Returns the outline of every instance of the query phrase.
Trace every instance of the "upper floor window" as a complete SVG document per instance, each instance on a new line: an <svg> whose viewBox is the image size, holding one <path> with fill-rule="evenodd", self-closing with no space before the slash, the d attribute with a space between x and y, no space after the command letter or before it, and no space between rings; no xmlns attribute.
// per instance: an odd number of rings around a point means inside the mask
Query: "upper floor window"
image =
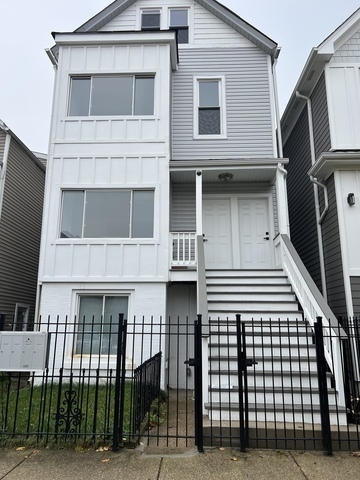
<svg viewBox="0 0 360 480"><path fill-rule="evenodd" d="M177 36L178 44L188 44L189 42L188 9L170 9L170 22L169 27L172 29L177 31Z"/></svg>
<svg viewBox="0 0 360 480"><path fill-rule="evenodd" d="M72 77L70 89L69 116L135 115L154 115L154 76L129 76L86 76Z"/></svg>
<svg viewBox="0 0 360 480"><path fill-rule="evenodd" d="M60 238L153 238L154 210L154 190L112 190L63 190L62 212Z"/></svg>
<svg viewBox="0 0 360 480"><path fill-rule="evenodd" d="M194 136L197 137L206 136L225 137L226 136L225 107L225 101L224 78L195 78L195 92L196 100L194 103Z"/></svg>
<svg viewBox="0 0 360 480"><path fill-rule="evenodd" d="M153 10L147 9L141 11L141 29L144 30L160 30L160 10L158 9Z"/></svg>

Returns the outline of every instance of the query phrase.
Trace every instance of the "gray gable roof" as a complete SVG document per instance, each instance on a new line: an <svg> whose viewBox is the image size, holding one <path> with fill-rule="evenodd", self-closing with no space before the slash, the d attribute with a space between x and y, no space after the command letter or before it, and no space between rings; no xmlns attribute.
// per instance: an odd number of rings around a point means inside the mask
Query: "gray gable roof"
<svg viewBox="0 0 360 480"><path fill-rule="evenodd" d="M200 5L213 14L236 31L268 54L274 59L277 55L277 43L272 40L254 27L245 21L229 9L215 0L194 0ZM116 0L89 20L79 27L75 32L96 32L137 1L135 0Z"/></svg>

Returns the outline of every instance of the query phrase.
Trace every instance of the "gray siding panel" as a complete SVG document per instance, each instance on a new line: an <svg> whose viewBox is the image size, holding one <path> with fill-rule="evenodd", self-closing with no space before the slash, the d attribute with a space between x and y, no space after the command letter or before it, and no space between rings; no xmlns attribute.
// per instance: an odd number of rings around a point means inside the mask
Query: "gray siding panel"
<svg viewBox="0 0 360 480"><path fill-rule="evenodd" d="M334 174L327 180L326 185L328 189L329 209L322 226L324 257L328 299L328 304L336 316L346 316L347 309L346 308L345 291L341 253L340 235L339 231L335 189ZM321 209L324 209L323 197L321 195Z"/></svg>
<svg viewBox="0 0 360 480"><path fill-rule="evenodd" d="M263 52L256 48L236 48L222 49L197 49L181 50L179 68L173 77L173 160L220 158L259 157L273 156L273 141L270 100L267 55ZM226 91L227 139L193 139L193 111L194 99L193 94L194 76L225 76Z"/></svg>
<svg viewBox="0 0 360 480"><path fill-rule="evenodd" d="M45 173L24 151L12 137L9 152L5 181L3 205L0 223L0 312L6 314L10 319L14 315L16 302L30 305L30 315L34 315L36 292L42 214Z"/></svg>
<svg viewBox="0 0 360 480"><path fill-rule="evenodd" d="M170 223L172 232L196 232L196 190L195 183L183 184L179 184L173 183L171 189L171 216ZM276 191L274 186L270 186L267 184L248 184L232 183L227 185L225 190L223 185L218 183L203 183L203 195L219 195L234 194L257 193L261 194L268 192L272 192L272 204L274 212L274 227L275 235L278 231Z"/></svg>
<svg viewBox="0 0 360 480"><path fill-rule="evenodd" d="M354 311L354 315L358 317L359 319L360 315L360 277L350 277L352 294L353 305Z"/></svg>
<svg viewBox="0 0 360 480"><path fill-rule="evenodd" d="M317 235L316 215L314 203L314 197L313 184L311 183L307 173L311 165L311 159L308 129L307 107L305 106L297 122L284 147L284 156L289 158L287 183L288 181L288 199L291 240L300 256L303 262L321 292L321 279Z"/></svg>
<svg viewBox="0 0 360 480"><path fill-rule="evenodd" d="M330 61L332 63L360 63L360 30L359 30L349 39L335 52Z"/></svg>
<svg viewBox="0 0 360 480"><path fill-rule="evenodd" d="M326 92L325 76L323 72L311 96L313 119L315 150L316 158L318 158L322 152L330 150L331 146L330 132L327 101Z"/></svg>

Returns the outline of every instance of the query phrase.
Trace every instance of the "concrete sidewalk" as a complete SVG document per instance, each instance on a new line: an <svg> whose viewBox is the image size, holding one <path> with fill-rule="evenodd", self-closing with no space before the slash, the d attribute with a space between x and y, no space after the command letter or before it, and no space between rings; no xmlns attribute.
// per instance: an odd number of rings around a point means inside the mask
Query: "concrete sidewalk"
<svg viewBox="0 0 360 480"><path fill-rule="evenodd" d="M198 454L194 449L181 454L170 454L162 451L157 454L148 454L145 449L125 450L115 453L108 451L97 452L88 450L79 452L67 450L33 450L0 449L0 479L13 480L17 479L36 480L60 479L65 480L94 480L98 479L115 480L123 479L136 480L169 480L174 479L189 480L197 479L278 480L326 480L360 479L360 458L357 453L341 452L329 457L319 452L281 451L267 450L252 450L242 453L237 449L224 448L207 449L205 454Z"/></svg>

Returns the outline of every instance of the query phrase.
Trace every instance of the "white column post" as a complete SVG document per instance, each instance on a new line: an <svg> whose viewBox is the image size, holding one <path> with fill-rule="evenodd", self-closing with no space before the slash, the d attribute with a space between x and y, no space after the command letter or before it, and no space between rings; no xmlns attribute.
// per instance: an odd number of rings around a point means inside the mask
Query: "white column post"
<svg viewBox="0 0 360 480"><path fill-rule="evenodd" d="M284 168L279 162L276 174L276 185L277 207L278 212L279 232L281 234L285 234L290 237L289 221L288 210L287 191L286 184L286 178L287 172Z"/></svg>
<svg viewBox="0 0 360 480"><path fill-rule="evenodd" d="M197 169L196 174L196 235L202 235L203 233L202 220L202 171Z"/></svg>

